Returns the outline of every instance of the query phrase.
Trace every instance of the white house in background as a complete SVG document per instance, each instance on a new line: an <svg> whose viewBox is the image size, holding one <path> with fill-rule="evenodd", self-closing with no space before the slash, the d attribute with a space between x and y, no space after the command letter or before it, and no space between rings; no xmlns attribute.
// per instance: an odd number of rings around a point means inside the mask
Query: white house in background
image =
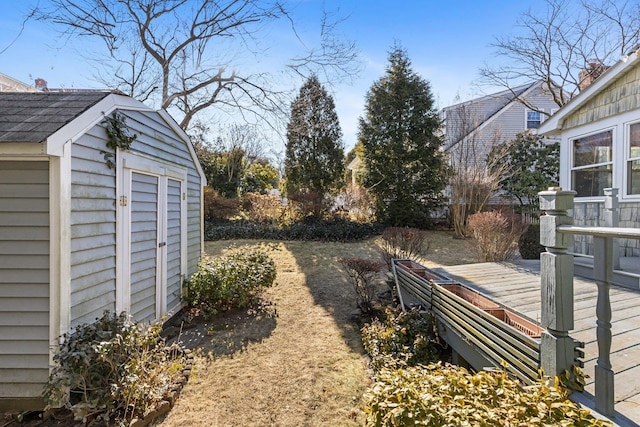
<svg viewBox="0 0 640 427"><path fill-rule="evenodd" d="M553 100L552 95L544 88L542 80L531 83L443 108L440 113L443 122L444 144L445 151L450 152L454 151L461 145L474 143L479 146L478 155L485 157L494 145L515 139L516 135L527 130L535 131L547 118L558 110L558 106Z"/></svg>
<svg viewBox="0 0 640 427"><path fill-rule="evenodd" d="M487 156L494 146L515 139L518 134L529 130L535 132L544 121L559 109L552 96L540 80L511 89L488 95L443 108L440 113L443 124L444 149L449 155L451 165L457 170L464 170L476 166L484 168ZM493 203L500 202L494 199Z"/></svg>
<svg viewBox="0 0 640 427"><path fill-rule="evenodd" d="M48 376L52 354L60 336L79 324L93 321L106 310L130 313L135 321L153 321L180 308L183 281L195 271L203 248L202 191L205 179L189 139L166 111L154 111L142 103L121 94L96 91L70 92L0 92L0 408L32 408L42 406L41 393ZM137 135L129 150L115 152L115 167L108 165L105 156L107 138L105 119L116 112L125 118L129 133Z"/></svg>
<svg viewBox="0 0 640 427"><path fill-rule="evenodd" d="M561 139L560 185L564 188L576 191L576 202L602 202L604 188L619 188L619 226L624 227L640 227L640 51L635 50L608 69L554 115L540 126L539 133ZM620 240L620 256L640 256L640 240Z"/></svg>

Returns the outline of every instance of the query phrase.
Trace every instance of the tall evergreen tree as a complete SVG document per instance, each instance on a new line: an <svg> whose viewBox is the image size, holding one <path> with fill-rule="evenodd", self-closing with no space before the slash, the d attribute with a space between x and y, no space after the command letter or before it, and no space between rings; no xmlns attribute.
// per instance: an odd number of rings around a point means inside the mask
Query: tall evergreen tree
<svg viewBox="0 0 640 427"><path fill-rule="evenodd" d="M286 192L289 197L302 193L324 198L342 186L344 167L343 161L344 157L342 138L342 133L337 116L333 99L322 86L317 77L313 76L307 80L300 90L299 94L292 103L290 120L287 130L287 141L285 163Z"/></svg>
<svg viewBox="0 0 640 427"><path fill-rule="evenodd" d="M373 84L366 96L365 116L359 119L359 139L363 143L365 174L363 183L374 196L377 218L387 225L425 227L430 224L430 214L441 202L445 182L446 168L441 150L440 124L429 83L411 69L411 63L405 50L396 45L389 54L389 63L385 75Z"/></svg>

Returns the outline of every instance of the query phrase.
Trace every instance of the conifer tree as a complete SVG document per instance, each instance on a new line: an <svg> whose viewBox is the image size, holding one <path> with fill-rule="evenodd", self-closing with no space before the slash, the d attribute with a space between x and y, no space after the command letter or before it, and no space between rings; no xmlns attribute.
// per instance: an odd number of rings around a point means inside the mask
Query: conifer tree
<svg viewBox="0 0 640 427"><path fill-rule="evenodd" d="M365 176L362 182L375 198L376 217L387 225L421 227L429 226L432 211L440 205L445 184L446 167L441 150L440 124L429 83L412 70L410 61L405 50L397 46L391 50L385 75L373 84L366 97L365 115L359 120L359 140L363 143Z"/></svg>
<svg viewBox="0 0 640 427"><path fill-rule="evenodd" d="M290 120L287 130L287 139L284 175L286 179L285 190L288 197L293 198L300 194L323 199L337 190L343 185L344 158L342 134L333 99L322 86L317 77L313 76L307 80L300 90L299 94L292 103Z"/></svg>

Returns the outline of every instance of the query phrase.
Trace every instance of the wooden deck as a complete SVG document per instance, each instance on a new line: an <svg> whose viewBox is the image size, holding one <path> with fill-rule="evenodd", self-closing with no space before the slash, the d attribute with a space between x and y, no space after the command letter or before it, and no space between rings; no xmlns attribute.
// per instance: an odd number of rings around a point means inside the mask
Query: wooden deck
<svg viewBox="0 0 640 427"><path fill-rule="evenodd" d="M611 361L615 376L615 408L617 412L614 422L621 425L640 425L640 290L635 290L612 286L611 290L612 316L612 336ZM484 293L518 312L523 314L536 321L540 320L541 295L540 288L539 261L519 261L515 263L484 263L432 268L436 272L456 280ZM589 376L584 396L592 401L594 393L594 368L598 355L596 336L596 304L597 288L594 281L575 277L574 282L574 309L575 329L570 333L574 338L585 343L584 372Z"/></svg>

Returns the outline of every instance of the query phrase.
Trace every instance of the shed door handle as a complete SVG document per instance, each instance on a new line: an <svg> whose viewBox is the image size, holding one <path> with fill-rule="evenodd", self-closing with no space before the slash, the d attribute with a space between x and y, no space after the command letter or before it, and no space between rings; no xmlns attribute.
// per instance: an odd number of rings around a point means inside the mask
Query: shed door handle
<svg viewBox="0 0 640 427"><path fill-rule="evenodd" d="M162 242L160 243L159 243L158 247L162 247L167 245L167 244L166 242Z"/></svg>

